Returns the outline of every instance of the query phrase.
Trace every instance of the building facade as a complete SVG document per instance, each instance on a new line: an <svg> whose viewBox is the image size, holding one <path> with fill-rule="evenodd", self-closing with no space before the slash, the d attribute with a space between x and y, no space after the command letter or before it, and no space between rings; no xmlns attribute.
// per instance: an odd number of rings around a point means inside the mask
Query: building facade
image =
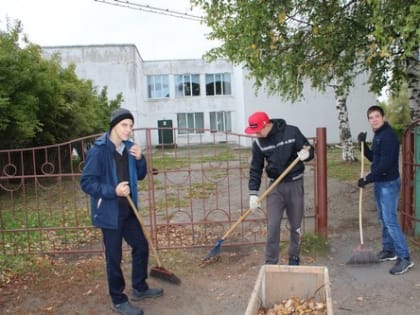
<svg viewBox="0 0 420 315"><path fill-rule="evenodd" d="M219 60L209 63L201 59L179 60L157 60L147 61L143 60L136 46L131 44L120 45L100 45L43 47L43 53L47 58L54 54L60 54L61 63L65 67L72 63L76 64L76 73L81 78L91 80L99 90L106 85L110 99L122 92L124 100L122 106L132 111L136 120L136 127L158 128L174 128L176 143L181 144L186 141L190 143L196 138L203 142L203 137L209 137L210 133L204 133L203 129L211 129L211 141L219 136L222 142L225 131L242 134L247 123L247 117L254 111L266 111L270 117L283 118L290 124L298 126L307 137L314 137L316 128L327 127L328 143L339 143L339 136L336 103L333 89L322 92L309 88L309 83L304 87L304 98L294 103L285 100L280 96L272 96L263 89L256 92L246 70L225 60ZM376 95L369 92L366 82L367 77L359 76L349 94L347 101L350 125L355 134L362 130L367 130L365 113L367 108L376 102ZM172 140L161 139L156 132L151 140L156 144Z"/></svg>

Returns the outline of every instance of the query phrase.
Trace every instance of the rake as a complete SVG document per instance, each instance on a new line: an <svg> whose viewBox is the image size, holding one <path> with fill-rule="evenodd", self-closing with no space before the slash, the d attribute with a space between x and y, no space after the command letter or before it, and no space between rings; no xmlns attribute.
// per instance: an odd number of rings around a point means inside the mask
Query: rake
<svg viewBox="0 0 420 315"><path fill-rule="evenodd" d="M127 200L137 219L139 223L150 248L151 248L154 256L157 263L157 266L152 267L150 271L150 276L175 284L180 285L181 281L175 274L168 270L163 267L160 260L158 255L156 249L153 244L150 235L146 229L142 219L133 201L130 196L127 196Z"/></svg>
<svg viewBox="0 0 420 315"><path fill-rule="evenodd" d="M371 248L366 248L364 244L363 229L363 217L362 213L363 193L364 188L359 188L359 226L360 242L359 246L354 249L352 255L347 264L363 264L378 263L379 261L376 255ZM360 177L364 177L364 142L361 142L361 172Z"/></svg>
<svg viewBox="0 0 420 315"><path fill-rule="evenodd" d="M213 258L217 255L223 242L229 237L239 224L245 220L249 215L252 211L252 209L248 209L247 211L243 213L241 217L229 228L222 238L217 241L214 247L207 256L203 259L201 264L207 264L211 262ZM296 165L300 160L298 156L281 174L268 188L258 199L258 202L262 202L271 192Z"/></svg>

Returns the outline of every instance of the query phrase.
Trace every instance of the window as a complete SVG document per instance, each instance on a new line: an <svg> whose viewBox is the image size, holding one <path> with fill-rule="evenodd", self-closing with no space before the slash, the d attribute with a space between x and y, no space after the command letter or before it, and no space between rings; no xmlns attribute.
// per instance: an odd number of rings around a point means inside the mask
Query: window
<svg viewBox="0 0 420 315"><path fill-rule="evenodd" d="M210 112L210 127L212 131L212 132L223 131L232 131L231 122L231 112L219 111L221 112Z"/></svg>
<svg viewBox="0 0 420 315"><path fill-rule="evenodd" d="M228 73L219 73L215 74L206 74L206 95L231 95L231 75Z"/></svg>
<svg viewBox="0 0 420 315"><path fill-rule="evenodd" d="M177 115L178 129L178 134L200 133L204 133L204 113L202 112L198 112L196 113L178 113Z"/></svg>
<svg viewBox="0 0 420 315"><path fill-rule="evenodd" d="M148 89L148 98L164 98L164 97L168 98L169 96L169 91L168 76L166 75L149 75L148 77L147 75Z"/></svg>
<svg viewBox="0 0 420 315"><path fill-rule="evenodd" d="M175 78L175 92L177 97L188 96L199 96L200 94L200 78L199 74L186 74L182 75L176 75Z"/></svg>

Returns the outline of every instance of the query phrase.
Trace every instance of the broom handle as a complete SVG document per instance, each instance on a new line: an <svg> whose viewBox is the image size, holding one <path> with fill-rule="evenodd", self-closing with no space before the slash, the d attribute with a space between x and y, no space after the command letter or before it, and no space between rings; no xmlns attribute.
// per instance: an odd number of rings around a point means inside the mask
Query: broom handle
<svg viewBox="0 0 420 315"><path fill-rule="evenodd" d="M359 224L360 242L362 246L364 244L362 220L362 210L363 192L363 188L359 188ZM361 169L360 178L363 178L364 174L364 143L363 141L360 143L361 147Z"/></svg>
<svg viewBox="0 0 420 315"><path fill-rule="evenodd" d="M267 196L280 182L300 160L298 156L282 173L269 187L258 199L258 202L262 202ZM223 240L230 236L230 235L236 228L241 222L243 222L252 211L252 209L248 209L228 230L223 236L222 239Z"/></svg>
<svg viewBox="0 0 420 315"><path fill-rule="evenodd" d="M127 198L128 202L136 217L142 229L144 235L149 245L149 246L152 250L154 256L156 260L158 267L161 267L161 263L157 253L156 249L153 244L150 236L144 225L143 221L131 197L129 195L125 198Z"/></svg>

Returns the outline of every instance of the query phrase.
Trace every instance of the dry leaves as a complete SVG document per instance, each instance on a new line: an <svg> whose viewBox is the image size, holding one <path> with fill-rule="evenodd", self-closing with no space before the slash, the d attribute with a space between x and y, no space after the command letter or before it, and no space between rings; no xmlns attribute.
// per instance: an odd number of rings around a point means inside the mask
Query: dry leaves
<svg viewBox="0 0 420 315"><path fill-rule="evenodd" d="M262 308L262 306L258 312L258 315L327 315L327 310L326 303L320 302L315 301L313 298L307 299L296 297L292 297L284 300L279 304L275 304L272 308L266 309Z"/></svg>

